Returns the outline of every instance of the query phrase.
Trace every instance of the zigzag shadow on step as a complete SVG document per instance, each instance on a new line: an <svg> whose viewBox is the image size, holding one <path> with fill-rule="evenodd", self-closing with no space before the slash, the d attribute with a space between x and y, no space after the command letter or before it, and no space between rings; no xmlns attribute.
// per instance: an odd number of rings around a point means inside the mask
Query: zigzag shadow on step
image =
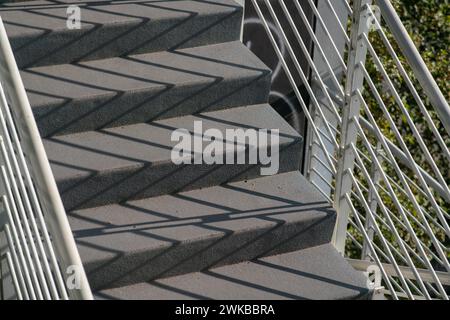
<svg viewBox="0 0 450 320"><path fill-rule="evenodd" d="M199 165L177 165L170 161L170 157L167 158L167 162L154 163L144 162L140 159L130 157L122 154L105 152L97 149L91 149L81 146L74 147L97 154L120 159L124 159L135 162L137 164L112 171L100 172L78 167L74 169L84 173L71 179L57 180L62 199L67 211L121 202L132 199L139 199L218 185L232 181L239 181L260 177L261 164L254 165L250 164L235 165L217 164L209 165L205 164ZM279 173L292 171L298 169L302 140L297 137L288 137L291 141L281 145L279 152ZM138 143L154 147L169 154L172 146L157 144L151 141L138 140ZM72 165L65 163L58 163L50 157L50 164L72 169ZM137 140L124 136L119 138L132 142ZM249 148L247 144L246 158L248 159ZM111 135L110 131L105 134ZM63 146L68 143L62 142Z"/></svg>
<svg viewBox="0 0 450 320"><path fill-rule="evenodd" d="M82 213L73 213L74 218L88 221L97 227L74 232L82 254L92 249L98 256L107 255L108 259L84 264L91 284L95 289L119 286L203 270L247 260L301 249L329 242L335 221L335 213L325 201L303 203L231 185L223 185L223 193L231 192L255 201L272 203L277 202L278 206L268 205L258 209L242 209L241 203L230 206L207 200L197 193L172 195L167 201L184 203L184 207L194 206L207 212L213 210L214 214L204 215L201 210L185 217L181 207L181 212L158 210L132 206L132 210L156 219L154 222L144 222L140 224L115 226L96 219L96 216L87 216ZM104 235L108 239L130 233L136 235L135 241L146 243L158 242L144 251L132 252L117 250L114 244L108 242L103 246L90 242L91 237ZM182 240L183 231L192 233L197 232L198 236L187 242Z"/></svg>
<svg viewBox="0 0 450 320"><path fill-rule="evenodd" d="M230 9L212 16L199 16L198 11L185 9L171 5L172 2L187 3L179 0L161 2L161 1L146 0L141 1L120 1L76 2L47 1L43 5L27 4L11 4L0 6L0 10L8 32L8 27L21 27L27 30L27 34L10 38L19 68L28 68L34 66L68 63L151 52L210 44L212 39L222 42L237 40L239 36L239 26L242 15L242 8L225 3L204 1L193 1L209 7L221 7ZM81 29L68 30L66 24L68 17L66 10L69 4L75 4L81 8ZM15 10L26 11L29 24L25 23L25 19L19 22L7 15ZM32 22L44 19L51 22L55 29L38 27ZM95 14L99 15L104 22L102 23L87 17L96 17ZM158 16L168 15L168 19L154 21ZM179 15L175 18L169 17L175 14ZM198 23L199 18L205 21ZM114 23L116 19L122 23Z"/></svg>
<svg viewBox="0 0 450 320"><path fill-rule="evenodd" d="M144 68L149 66L159 72L171 71L201 79L201 82L188 83L183 85L159 81L157 76L152 77L151 72L145 78L112 70L100 69L84 64L75 64L81 70L92 71L115 77L121 82L138 81L144 84L148 83L148 88L127 91L115 89L107 86L87 83L68 78L44 74L34 70L27 70L27 74L62 82L67 84L101 92L103 94L77 99L34 90L28 87L27 91L37 96L42 96L51 98L53 102L45 106L33 108L38 126L42 136L46 137L56 135L93 130L143 122L150 122L161 119L223 109L235 106L263 103L267 101L270 82L270 74L268 70L251 68L244 65L236 65L232 67L253 71L254 75L237 80L220 77L187 69L176 68L165 65L159 65L146 61L141 60L137 56L123 58L135 64L143 64ZM216 64L229 65L229 61L215 61ZM197 57L197 60L208 60L204 57ZM181 56L185 53L173 53Z"/></svg>

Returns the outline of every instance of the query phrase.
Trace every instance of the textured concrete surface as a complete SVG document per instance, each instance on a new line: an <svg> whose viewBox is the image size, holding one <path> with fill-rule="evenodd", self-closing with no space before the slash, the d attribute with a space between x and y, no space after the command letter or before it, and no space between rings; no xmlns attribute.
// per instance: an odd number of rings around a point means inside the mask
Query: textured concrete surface
<svg viewBox="0 0 450 320"><path fill-rule="evenodd" d="M238 106L262 103L267 102L270 85L270 70L240 42L228 43L168 52L146 54L71 64L67 64L33 68L21 72L40 131L43 136L84 131L129 124L138 123Z"/></svg>
<svg viewBox="0 0 450 320"><path fill-rule="evenodd" d="M362 299L367 298L369 291L366 287L366 280L362 273L355 271L339 254L332 245L328 244L286 254L278 255L195 273L128 286L100 291L95 295L97 299L205 299L259 300L270 299L308 299L321 300L344 299Z"/></svg>
<svg viewBox="0 0 450 320"><path fill-rule="evenodd" d="M298 169L301 152L302 139L269 105L265 104L217 111L198 115L175 118L148 123L54 137L43 140L66 210L96 206L186 190L216 185L230 181L260 176L260 164L251 164L233 165L219 164L177 165L171 161L171 151L177 143L170 140L172 132L181 127L193 132L194 121L202 121L203 129L216 128L225 136L225 129L267 128L280 130L279 144L271 141L269 145L280 148L279 161L279 173ZM259 149L260 145L247 142L247 148ZM231 141L223 141L224 148L233 144Z"/></svg>
<svg viewBox="0 0 450 320"><path fill-rule="evenodd" d="M70 221L92 288L99 288L116 286L145 281L172 275L204 270L212 267L309 247L330 242L335 220L335 213L325 200L299 172L290 172L288 173L171 195L167 195L119 204L77 211L70 214Z"/></svg>
<svg viewBox="0 0 450 320"><path fill-rule="evenodd" d="M68 63L77 61L98 59L147 52L163 51L169 49L188 47L231 41L239 39L242 8L231 0L197 1L162 1L158 0L116 1L72 1L65 1L34 1L21 3L5 4L0 7L0 14L5 24L16 58L20 67ZM66 9L71 3L81 7L81 29L68 30Z"/></svg>
<svg viewBox="0 0 450 320"><path fill-rule="evenodd" d="M367 293L363 276L354 271L329 244L337 215L327 202L298 171L302 148L302 138L267 103L271 71L238 41L243 9L231 0L197 1L132 0L128 1L65 0L60 1L38 1L0 6L0 14L5 22L41 134L45 137L44 143L92 287L99 291L98 298L151 299L203 298L224 299L343 299L364 297ZM247 142L241 153L275 147L280 149L279 174L261 178L261 165L176 165L171 161L172 131L182 128L192 131L195 120L203 121L203 129L216 128L223 134L226 129L280 129L280 140L262 145ZM66 8L73 2L81 6L81 30L68 30Z"/></svg>

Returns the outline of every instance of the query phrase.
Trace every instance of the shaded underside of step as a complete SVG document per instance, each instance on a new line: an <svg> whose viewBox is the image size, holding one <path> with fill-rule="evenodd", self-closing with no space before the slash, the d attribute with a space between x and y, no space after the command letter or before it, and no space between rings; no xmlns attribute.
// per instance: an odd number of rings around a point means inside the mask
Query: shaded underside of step
<svg viewBox="0 0 450 320"><path fill-rule="evenodd" d="M270 70L240 42L227 43L168 52L162 52L78 63L34 68L25 70L21 73L38 126L42 136L85 131L136 123L152 121L160 119L216 110L231 107L263 103L267 102L270 85Z"/></svg>
<svg viewBox="0 0 450 320"><path fill-rule="evenodd" d="M119 204L82 210L70 213L69 220L91 285L94 289L121 286L175 275L204 270L214 267L305 248L330 242L335 220L335 213L326 201L299 172L290 172L282 174L171 195L167 195Z"/></svg>
<svg viewBox="0 0 450 320"><path fill-rule="evenodd" d="M230 109L146 123L55 137L44 139L44 143L63 202L68 211L76 209L121 202L130 199L136 199L218 185L223 183L261 176L261 167L271 167L281 172L297 170L299 166L302 141L301 137L269 105L265 104ZM171 137L174 131L183 128L194 134L194 125L196 121L202 121L202 131L213 128L223 135L220 145L223 151L222 155L243 153L247 153L245 164L229 164L208 164L203 161L199 164L177 164L172 161L172 149L180 143ZM226 129L279 129L279 141L270 137L265 140L251 141L247 140L239 145L234 144L235 139L227 137ZM259 150L274 151L279 149L279 157L273 156L271 163L264 165L259 161L255 164L249 162L248 153L259 154ZM204 148L212 142L202 141L203 148L195 153L201 155ZM190 152L186 156L190 159L194 157ZM195 146L191 143L191 152Z"/></svg>
<svg viewBox="0 0 450 320"><path fill-rule="evenodd" d="M212 299L237 300L294 299L330 300L341 299L369 299L370 292L366 287L366 279L363 274L354 270L339 254L330 243L316 247L290 253L257 259L252 261L174 277L117 288L99 291L96 295L96 299L134 299L157 300Z"/></svg>
<svg viewBox="0 0 450 320"><path fill-rule="evenodd" d="M70 1L34 1L1 5L0 13L5 25L19 67L25 67L54 64L96 59L195 46L239 40L243 9L231 0L199 1L165 1L157 0L111 1L100 0L92 1ZM69 29L68 24L73 16L73 11L68 13L68 7L72 3L80 8L80 29Z"/></svg>

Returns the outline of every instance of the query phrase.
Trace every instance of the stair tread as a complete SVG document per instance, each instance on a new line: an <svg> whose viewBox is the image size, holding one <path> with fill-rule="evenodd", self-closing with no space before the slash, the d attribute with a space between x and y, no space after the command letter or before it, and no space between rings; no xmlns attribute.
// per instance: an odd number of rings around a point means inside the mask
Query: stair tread
<svg viewBox="0 0 450 320"><path fill-rule="evenodd" d="M226 263L227 259L241 250L244 258L251 259L252 254L259 255L277 251L280 247L293 240L295 248L321 244L330 241L334 223L335 213L327 202L298 171L281 174L170 195L166 195L118 204L75 211L69 214L69 219L80 254L88 274L102 272L107 276L117 273L115 283L123 281L120 277L130 276L129 268L134 275L142 273L142 277L152 277L148 271L138 269L148 263L152 273L159 269L160 274L169 274L185 260L217 264ZM131 258L127 263L114 265L120 259L124 259L128 256L141 254L146 251L152 252L141 258ZM295 238L303 235L306 229L313 238ZM246 233L252 235L247 238L238 238ZM210 250L210 257L204 252ZM275 229L276 235L270 235ZM163 259L163 254L169 256Z"/></svg>
<svg viewBox="0 0 450 320"><path fill-rule="evenodd" d="M61 61L68 62L97 59L109 56L117 56L132 52L146 52L164 50L177 47L192 46L239 39L239 24L243 9L231 0L203 1L181 0L177 1L163 0L143 0L127 1L91 0L86 1L67 0L56 3L52 1L32 1L4 4L0 5L0 12L13 47L18 55L19 65L46 65ZM67 12L68 6L73 4L80 8L80 29L69 29L67 22L72 15Z"/></svg>
<svg viewBox="0 0 450 320"><path fill-rule="evenodd" d="M96 299L156 299L160 300L171 299L230 299L234 300L275 299L312 299L316 300L368 298L369 292L366 286L366 279L361 272L355 271L335 249L331 244L323 245L289 253L257 259L249 262L245 262L204 271L117 288L103 290L96 293Z"/></svg>
<svg viewBox="0 0 450 320"><path fill-rule="evenodd" d="M76 63L38 67L23 70L21 73L32 107L36 108L51 105L58 105L62 102L72 99L86 99L91 96L116 95L126 91L137 91L152 88L164 88L199 83L209 84L229 78L248 78L260 76L269 73L269 69L239 41L193 48L174 51L167 51Z"/></svg>
<svg viewBox="0 0 450 320"><path fill-rule="evenodd" d="M2 4L0 11L10 37L14 37L28 33L43 34L43 29L56 30L67 30L67 7L72 4L80 7L83 13L79 16L82 27L91 28L101 24L113 24L122 23L130 21L141 21L143 17L152 20L174 19L180 16L187 18L193 13L200 14L213 14L219 12L233 12L238 8L237 4L231 0L215 0L216 3L209 2L180 0L176 1L170 0L139 0L135 1L85 0L64 0L57 3L53 1L30 1Z"/></svg>
<svg viewBox="0 0 450 320"><path fill-rule="evenodd" d="M179 142L171 141L171 134L175 129L184 128L193 133L194 121L202 121L204 130L211 128L218 128L224 135L226 129L243 128L267 128L280 130L279 144L291 143L301 139L299 135L268 104L263 104L224 110L151 122L93 131L53 137L43 140L56 181L67 180L91 175L103 171L118 170L122 168L138 167L145 163L149 164L166 163L171 162L171 156L172 148Z"/></svg>

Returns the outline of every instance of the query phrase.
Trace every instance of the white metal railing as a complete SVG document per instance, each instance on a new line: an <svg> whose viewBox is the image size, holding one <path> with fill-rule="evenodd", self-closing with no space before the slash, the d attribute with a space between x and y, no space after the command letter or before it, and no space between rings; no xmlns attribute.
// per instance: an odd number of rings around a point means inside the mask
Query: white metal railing
<svg viewBox="0 0 450 320"><path fill-rule="evenodd" d="M386 0L293 0L295 11L288 9L288 0L251 0L307 120L305 175L336 208L338 219L334 237L335 246L355 268L364 270L374 263L380 268L386 293L394 299L448 299L450 280L449 250L450 191L449 186L450 150L450 110L447 102L412 42L390 2ZM7 268L18 298L42 299L93 298L89 287L67 219L10 46L4 27L0 19L0 192L0 270ZM70 268L77 270L79 288L71 289L68 284ZM308 97L302 96L301 87L305 88ZM286 56L282 53L281 44L286 50ZM311 51L308 40L314 45Z"/></svg>
<svg viewBox="0 0 450 320"><path fill-rule="evenodd" d="M450 231L448 223L450 219L450 109L447 102L402 24L389 0L339 0L295 1L296 12L289 11L284 0L251 0L254 6L308 122L305 175L334 206L339 216L334 236L335 247L348 257L351 264L364 271L371 264L377 264L383 277L384 292L394 299L449 299L450 273ZM287 52L284 57L270 25L275 25ZM296 18L302 22L308 35L300 33ZM306 56L308 70L303 69L299 59ZM315 50L309 51L305 42L309 38ZM289 37L287 28L280 21L286 21L294 37ZM299 92L302 85L308 93L307 99ZM300 46L301 52L294 52L294 44ZM313 19L307 16L306 12L311 12Z"/></svg>
<svg viewBox="0 0 450 320"><path fill-rule="evenodd" d="M9 275L16 299L93 299L66 215L33 115L11 48L3 23L0 18L0 226L0 267L4 285L5 275ZM6 294L4 288L0 288L2 293Z"/></svg>

